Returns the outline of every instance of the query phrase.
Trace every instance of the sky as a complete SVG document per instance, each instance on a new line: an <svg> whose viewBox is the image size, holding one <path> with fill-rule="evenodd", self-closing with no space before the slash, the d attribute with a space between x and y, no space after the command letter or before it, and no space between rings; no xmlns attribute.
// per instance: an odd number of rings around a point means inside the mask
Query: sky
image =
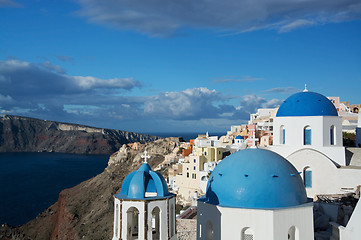
<svg viewBox="0 0 361 240"><path fill-rule="evenodd" d="M306 83L309 90L328 96L337 96L351 104L361 104L361 2L357 0L222 0L180 0L174 1L160 0L0 0L0 115L9 114L137 132L226 132L233 125L245 124L257 109L278 107L288 96L304 89Z"/></svg>

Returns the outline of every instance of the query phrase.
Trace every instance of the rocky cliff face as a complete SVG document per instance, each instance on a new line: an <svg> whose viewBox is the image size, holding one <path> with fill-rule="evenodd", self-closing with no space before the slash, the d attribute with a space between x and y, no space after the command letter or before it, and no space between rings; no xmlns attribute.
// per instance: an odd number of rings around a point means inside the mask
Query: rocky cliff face
<svg viewBox="0 0 361 240"><path fill-rule="evenodd" d="M111 154L118 150L124 144L134 142L140 142L142 143L158 139L158 137L124 131L98 128L74 124L63 123L9 115L0 117L0 152L56 152L65 153L88 154Z"/></svg>
<svg viewBox="0 0 361 240"><path fill-rule="evenodd" d="M147 162L153 167L164 161L164 156L172 152L178 146L180 142L178 138L166 138L143 144L130 144L124 145L115 153L110 157L108 165L104 172L95 177L84 182L72 188L63 190L60 194L57 202L40 214L33 220L24 225L17 228L12 228L8 226L4 226L0 227L0 239L14 239L18 240L23 239L71 239L75 240L80 239L111 239L113 232L113 195L119 192L122 183L125 177L132 171L136 170L143 162L141 156L146 149L151 157Z"/></svg>

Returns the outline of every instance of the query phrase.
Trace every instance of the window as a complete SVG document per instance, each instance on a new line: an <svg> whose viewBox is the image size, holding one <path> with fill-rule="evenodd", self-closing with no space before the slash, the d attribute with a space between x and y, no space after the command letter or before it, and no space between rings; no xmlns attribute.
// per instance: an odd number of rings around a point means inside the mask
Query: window
<svg viewBox="0 0 361 240"><path fill-rule="evenodd" d="M245 228L244 227L241 233L241 240L254 240L254 233L252 229L248 227Z"/></svg>
<svg viewBox="0 0 361 240"><path fill-rule="evenodd" d="M205 152L204 155L207 155L207 152Z"/></svg>
<svg viewBox="0 0 361 240"><path fill-rule="evenodd" d="M189 178L189 172L187 172L187 178Z"/></svg>
<svg viewBox="0 0 361 240"><path fill-rule="evenodd" d="M290 228L288 232L288 238L286 239L291 240L299 240L299 234L298 229L294 226L290 227Z"/></svg>
<svg viewBox="0 0 361 240"><path fill-rule="evenodd" d="M312 188L312 169L309 167L305 167L303 171L303 176L304 184L306 188Z"/></svg>
<svg viewBox="0 0 361 240"><path fill-rule="evenodd" d="M137 208L133 207L132 207L127 210L127 239L129 240L138 238L138 234L139 226L138 228L139 218L139 212Z"/></svg>
<svg viewBox="0 0 361 240"><path fill-rule="evenodd" d="M285 144L285 129L283 125L280 127L280 144Z"/></svg>
<svg viewBox="0 0 361 240"><path fill-rule="evenodd" d="M209 221L208 221L206 225L206 240L213 240L213 235L214 235L212 223Z"/></svg>
<svg viewBox="0 0 361 240"><path fill-rule="evenodd" d="M196 170L196 167L194 165L193 169Z"/></svg>
<svg viewBox="0 0 361 240"><path fill-rule="evenodd" d="M152 211L152 225L151 223L152 239L155 240L159 240L160 238L160 211L159 207L155 207ZM147 230L150 231L150 230L151 229Z"/></svg>
<svg viewBox="0 0 361 240"><path fill-rule="evenodd" d="M312 136L311 128L310 126L306 126L304 129L304 145L311 145L311 134Z"/></svg>
<svg viewBox="0 0 361 240"><path fill-rule="evenodd" d="M194 163L196 163L196 159L194 159Z"/></svg>
<svg viewBox="0 0 361 240"><path fill-rule="evenodd" d="M332 125L330 128L330 145L335 145L335 127Z"/></svg>

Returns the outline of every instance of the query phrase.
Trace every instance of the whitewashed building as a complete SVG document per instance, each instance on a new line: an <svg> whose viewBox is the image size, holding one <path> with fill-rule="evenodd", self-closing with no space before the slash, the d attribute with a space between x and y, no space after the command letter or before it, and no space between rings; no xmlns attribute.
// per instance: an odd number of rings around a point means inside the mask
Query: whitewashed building
<svg viewBox="0 0 361 240"><path fill-rule="evenodd" d="M313 197L318 194L330 194L350 192L354 192L361 183L361 168L360 159L356 159L359 154L359 149L348 149L348 151L343 147L342 130L342 117L338 115L337 110L330 100L323 95L305 90L295 94L286 99L280 107L274 120L274 134L273 145L269 149L273 150L281 155L291 162L301 174L309 197ZM345 154L351 152L353 154Z"/></svg>
<svg viewBox="0 0 361 240"><path fill-rule="evenodd" d="M239 239L243 240L258 239L277 240L281 239L300 240L313 240L313 201L307 197L303 182L296 169L283 157L271 151L260 149L245 149L237 152L227 157L219 163L212 173L208 183L206 194L198 200L197 230L197 239Z"/></svg>
<svg viewBox="0 0 361 240"><path fill-rule="evenodd" d="M114 196L114 219L113 240L154 239L160 240L177 239L175 221L175 213L176 199L175 194L169 193L165 179L160 173L152 171L149 165L145 161L137 171L132 172L124 179L120 193ZM145 151L145 159L148 157Z"/></svg>
<svg viewBox="0 0 361 240"><path fill-rule="evenodd" d="M257 112L253 114L250 114L250 119L248 123L249 124L253 124L256 126L256 130L259 131L268 131L272 132L273 130L273 118L275 117L277 110L277 108L259 108L261 109L257 109Z"/></svg>

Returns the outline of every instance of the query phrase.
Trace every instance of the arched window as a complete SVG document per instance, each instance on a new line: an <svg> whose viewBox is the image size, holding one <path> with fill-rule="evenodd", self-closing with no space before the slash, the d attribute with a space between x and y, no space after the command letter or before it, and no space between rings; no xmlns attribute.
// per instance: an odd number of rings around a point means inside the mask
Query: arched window
<svg viewBox="0 0 361 240"><path fill-rule="evenodd" d="M206 240L213 240L213 236L214 234L213 230L213 226L211 222L209 221L208 220L206 227Z"/></svg>
<svg viewBox="0 0 361 240"><path fill-rule="evenodd" d="M283 125L280 127L280 144L285 144L285 129Z"/></svg>
<svg viewBox="0 0 361 240"><path fill-rule="evenodd" d="M241 240L254 240L254 233L252 229L248 227L246 227L242 229L241 236Z"/></svg>
<svg viewBox="0 0 361 240"><path fill-rule="evenodd" d="M312 135L311 128L310 126L306 126L304 129L303 133L304 139L304 145L311 145L311 139Z"/></svg>
<svg viewBox="0 0 361 240"><path fill-rule="evenodd" d="M335 127L333 124L330 128L330 145L335 145Z"/></svg>
<svg viewBox="0 0 361 240"><path fill-rule="evenodd" d="M132 207L127 210L127 240L128 240L138 239L138 235L139 225L138 227L139 221L139 212L137 208L133 207Z"/></svg>
<svg viewBox="0 0 361 240"><path fill-rule="evenodd" d="M286 239L291 240L299 240L299 233L298 229L294 226L290 227L290 228L288 232L288 238Z"/></svg>
<svg viewBox="0 0 361 240"><path fill-rule="evenodd" d="M152 239L155 240L159 240L160 238L160 211L159 207L155 207L152 211Z"/></svg>
<svg viewBox="0 0 361 240"><path fill-rule="evenodd" d="M308 166L303 169L303 176L304 184L306 188L312 188L312 169Z"/></svg>

